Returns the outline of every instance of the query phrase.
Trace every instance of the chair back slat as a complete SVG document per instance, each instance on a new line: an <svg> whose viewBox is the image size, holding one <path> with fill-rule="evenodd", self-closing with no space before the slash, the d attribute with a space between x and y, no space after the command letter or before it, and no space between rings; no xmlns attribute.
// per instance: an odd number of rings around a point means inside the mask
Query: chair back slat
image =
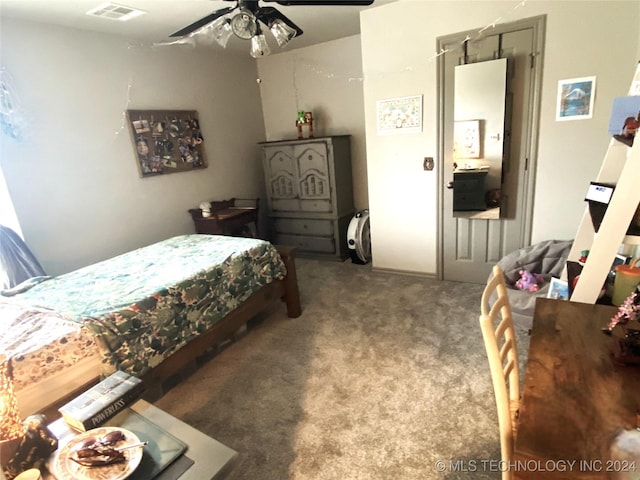
<svg viewBox="0 0 640 480"><path fill-rule="evenodd" d="M493 277L488 281L481 298L481 312L479 320L489 363L498 414L502 462L512 462L515 436L518 401L520 397L519 387L519 368L514 325L502 269L497 264L493 269ZM512 472L506 469L502 473L502 480L509 480L513 478Z"/></svg>
<svg viewBox="0 0 640 480"><path fill-rule="evenodd" d="M500 349L500 360L504 363L510 355L511 351L513 347L513 339L507 339L503 344L501 348Z"/></svg>

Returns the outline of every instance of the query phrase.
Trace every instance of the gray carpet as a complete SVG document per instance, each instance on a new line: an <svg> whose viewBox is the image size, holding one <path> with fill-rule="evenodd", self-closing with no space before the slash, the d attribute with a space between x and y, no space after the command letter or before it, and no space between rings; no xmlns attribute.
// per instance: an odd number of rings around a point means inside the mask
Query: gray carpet
<svg viewBox="0 0 640 480"><path fill-rule="evenodd" d="M487 361L478 324L479 300L483 286L432 280L418 277L371 272L371 266L297 259L303 314L297 319L286 318L283 305L276 305L242 336L161 397L156 405L239 452L239 461L229 478L238 480L333 479L500 479L500 474L486 462L500 459L497 417ZM518 332L522 365L528 345L527 332Z"/></svg>

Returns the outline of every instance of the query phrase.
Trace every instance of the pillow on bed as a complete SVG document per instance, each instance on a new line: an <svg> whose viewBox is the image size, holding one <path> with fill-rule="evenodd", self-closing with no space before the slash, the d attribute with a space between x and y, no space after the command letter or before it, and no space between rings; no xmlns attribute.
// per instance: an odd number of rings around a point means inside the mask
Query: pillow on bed
<svg viewBox="0 0 640 480"><path fill-rule="evenodd" d="M13 296L17 294L22 293L28 290L34 286L52 277L49 276L35 276L37 277L32 277L11 288L0 290L0 295L8 297Z"/></svg>

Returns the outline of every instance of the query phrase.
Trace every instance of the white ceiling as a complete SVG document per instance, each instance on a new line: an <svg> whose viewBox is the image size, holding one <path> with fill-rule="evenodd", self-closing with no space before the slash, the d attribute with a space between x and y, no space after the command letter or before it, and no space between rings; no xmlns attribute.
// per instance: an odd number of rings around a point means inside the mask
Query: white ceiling
<svg viewBox="0 0 640 480"><path fill-rule="evenodd" d="M88 16L86 12L106 2L108 0L0 0L0 16L17 18L121 36L141 42L160 43L176 40L168 36L220 8L235 6L235 1L221 0L115 0L114 3L145 11L146 14L126 22ZM366 7L344 6L281 6L273 2L260 4L264 6L273 6L288 17L304 31L303 35L292 40L284 49L289 50L359 34L359 12L364 9L371 8L398 0L375 0L373 5ZM227 46L228 51L248 55L248 41L232 37ZM279 49L271 37L269 41L274 54ZM209 48L222 48L216 45Z"/></svg>

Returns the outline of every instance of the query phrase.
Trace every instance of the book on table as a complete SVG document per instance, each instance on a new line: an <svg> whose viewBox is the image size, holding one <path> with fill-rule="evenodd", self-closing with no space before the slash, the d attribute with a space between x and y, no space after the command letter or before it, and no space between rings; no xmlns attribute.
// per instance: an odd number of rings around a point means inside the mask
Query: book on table
<svg viewBox="0 0 640 480"><path fill-rule="evenodd" d="M117 371L58 409L65 422L71 427L80 431L84 431L99 427L109 419L139 398L144 390L144 386L141 379L121 371Z"/></svg>

